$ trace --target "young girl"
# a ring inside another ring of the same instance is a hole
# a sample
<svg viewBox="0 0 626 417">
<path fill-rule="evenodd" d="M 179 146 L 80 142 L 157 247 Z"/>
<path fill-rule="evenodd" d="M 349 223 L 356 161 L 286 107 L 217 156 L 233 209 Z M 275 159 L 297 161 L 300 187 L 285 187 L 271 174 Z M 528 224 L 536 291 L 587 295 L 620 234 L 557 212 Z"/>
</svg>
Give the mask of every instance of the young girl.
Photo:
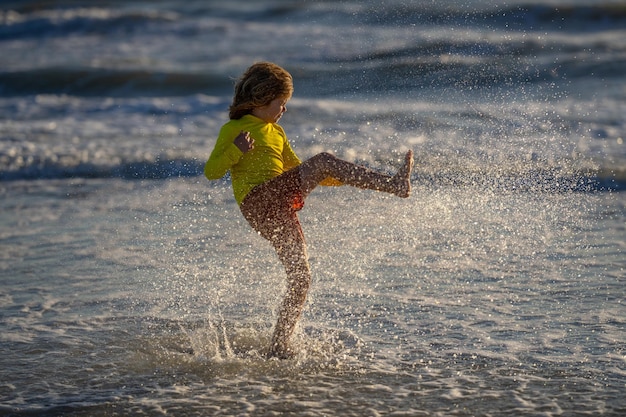
<svg viewBox="0 0 626 417">
<path fill-rule="evenodd" d="M 272 244 L 287 273 L 288 288 L 280 310 L 267 357 L 288 358 L 293 356 L 289 341 L 302 311 L 311 280 L 311 275 L 304 236 L 296 213 L 303 208 L 305 199 L 317 185 L 338 185 L 345 184 L 364 189 L 378 190 L 406 198 L 411 192 L 410 178 L 413 162 L 412 151 L 407 152 L 403 165 L 395 176 L 385 175 L 337 158 L 328 153 L 321 153 L 304 162 L 300 161 L 292 149 L 284 131 L 277 123 L 286 110 L 286 104 L 293 94 L 292 77 L 287 71 L 275 64 L 264 62 L 252 65 L 236 83 L 234 97 L 229 114 L 231 120 L 222 127 L 213 150 L 205 166 L 204 174 L 209 180 L 221 178 L 230 170 L 234 195 L 244 217 L 255 230 Z"/>
</svg>

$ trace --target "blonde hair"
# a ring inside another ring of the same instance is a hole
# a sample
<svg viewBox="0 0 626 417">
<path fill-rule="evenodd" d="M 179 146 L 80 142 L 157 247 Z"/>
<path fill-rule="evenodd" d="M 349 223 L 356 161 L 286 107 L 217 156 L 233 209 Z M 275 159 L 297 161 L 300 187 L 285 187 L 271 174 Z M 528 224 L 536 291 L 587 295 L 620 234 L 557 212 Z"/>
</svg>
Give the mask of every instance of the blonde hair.
<svg viewBox="0 0 626 417">
<path fill-rule="evenodd" d="M 245 115 L 251 113 L 254 108 L 263 107 L 278 98 L 290 98 L 293 92 L 293 80 L 291 75 L 283 68 L 275 64 L 268 62 L 260 62 L 254 64 L 246 70 L 242 76 L 237 81 L 235 85 L 235 91 L 233 101 L 229 109 L 229 115 L 230 119 L 239 119 Z"/>
</svg>

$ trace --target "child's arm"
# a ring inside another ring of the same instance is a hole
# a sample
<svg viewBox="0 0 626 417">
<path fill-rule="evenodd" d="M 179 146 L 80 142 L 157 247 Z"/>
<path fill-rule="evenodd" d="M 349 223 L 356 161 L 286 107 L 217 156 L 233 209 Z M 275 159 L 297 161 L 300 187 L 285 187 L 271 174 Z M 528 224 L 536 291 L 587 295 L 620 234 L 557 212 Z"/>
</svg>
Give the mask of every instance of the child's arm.
<svg viewBox="0 0 626 417">
<path fill-rule="evenodd" d="M 230 145 L 222 149 L 220 149 L 216 146 L 211 154 L 204 167 L 204 173 L 207 179 L 213 180 L 222 178 L 231 167 L 236 163 L 237 163 L 243 154 L 232 142 Z"/>
<path fill-rule="evenodd" d="M 204 173 L 207 179 L 221 179 L 231 167 L 239 161 L 244 154 L 253 148 L 254 139 L 250 138 L 249 132 L 241 132 L 232 142 L 226 138 L 230 135 L 222 134 L 226 132 L 220 132 L 216 145 L 205 165 L 204 169 Z"/>
</svg>

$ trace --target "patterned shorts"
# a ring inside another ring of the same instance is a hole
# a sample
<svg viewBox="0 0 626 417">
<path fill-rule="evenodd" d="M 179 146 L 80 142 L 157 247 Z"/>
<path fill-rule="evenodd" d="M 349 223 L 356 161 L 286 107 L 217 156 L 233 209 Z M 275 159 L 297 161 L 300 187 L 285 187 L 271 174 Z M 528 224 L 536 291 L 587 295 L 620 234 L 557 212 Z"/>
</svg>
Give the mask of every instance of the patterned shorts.
<svg viewBox="0 0 626 417">
<path fill-rule="evenodd" d="M 304 199 L 301 189 L 300 167 L 296 167 L 252 189 L 241 203 L 240 208 L 242 213 L 251 226 L 265 238 L 272 241 L 286 225 L 290 224 L 294 221 L 298 222 L 296 212 L 304 208 Z"/>
</svg>

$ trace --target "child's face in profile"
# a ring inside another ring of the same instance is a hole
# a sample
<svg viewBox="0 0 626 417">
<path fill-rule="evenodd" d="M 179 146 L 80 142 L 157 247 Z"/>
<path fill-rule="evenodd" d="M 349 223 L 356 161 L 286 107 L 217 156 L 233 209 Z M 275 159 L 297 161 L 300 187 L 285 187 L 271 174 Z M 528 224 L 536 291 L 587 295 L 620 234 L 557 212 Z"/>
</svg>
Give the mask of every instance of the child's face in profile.
<svg viewBox="0 0 626 417">
<path fill-rule="evenodd" d="M 281 117 L 286 110 L 286 104 L 289 98 L 284 97 L 280 97 L 273 100 L 268 104 L 264 106 L 253 109 L 252 114 L 257 117 L 269 123 L 276 123 Z"/>
</svg>

